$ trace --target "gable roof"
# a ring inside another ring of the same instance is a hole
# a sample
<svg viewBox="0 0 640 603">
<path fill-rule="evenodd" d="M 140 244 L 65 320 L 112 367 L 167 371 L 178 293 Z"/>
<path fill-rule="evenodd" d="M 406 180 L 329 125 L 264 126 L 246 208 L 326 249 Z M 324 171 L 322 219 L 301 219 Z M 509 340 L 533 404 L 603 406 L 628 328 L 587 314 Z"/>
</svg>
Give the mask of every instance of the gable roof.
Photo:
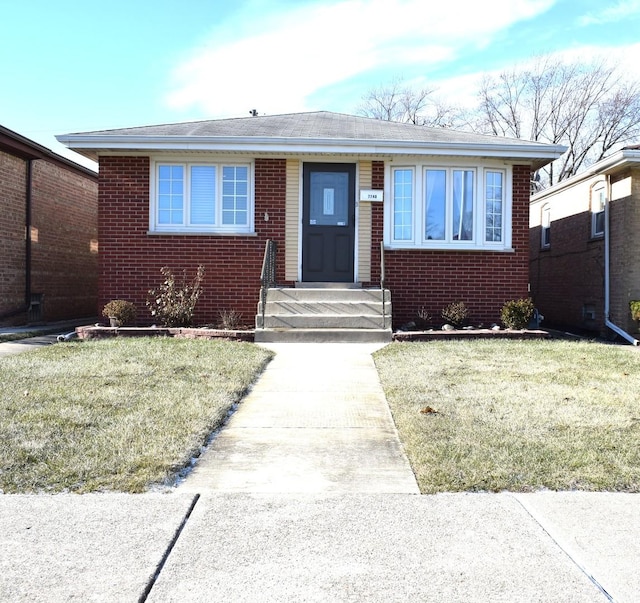
<svg viewBox="0 0 640 603">
<path fill-rule="evenodd" d="M 94 159 L 102 152 L 118 150 L 175 150 L 240 151 L 260 153 L 346 153 L 362 155 L 390 156 L 398 154 L 480 156 L 500 157 L 530 161 L 539 167 L 560 156 L 566 149 L 562 146 L 478 134 L 443 128 L 435 128 L 322 111 L 314 112 L 226 119 L 146 126 L 71 134 L 57 136 L 58 140 L 74 150 Z"/>
</svg>

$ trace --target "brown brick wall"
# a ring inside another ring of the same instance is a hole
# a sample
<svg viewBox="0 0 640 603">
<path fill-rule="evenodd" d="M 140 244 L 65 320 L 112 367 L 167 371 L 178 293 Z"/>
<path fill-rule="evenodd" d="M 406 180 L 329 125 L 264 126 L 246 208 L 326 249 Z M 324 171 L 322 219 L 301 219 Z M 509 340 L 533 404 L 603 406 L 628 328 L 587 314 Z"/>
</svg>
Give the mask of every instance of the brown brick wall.
<svg viewBox="0 0 640 603">
<path fill-rule="evenodd" d="M 16 309 L 24 305 L 25 297 L 25 210 L 27 170 L 25 161 L 21 159 L 0 151 L 0 259 L 0 314 Z"/>
<path fill-rule="evenodd" d="M 103 157 L 100 161 L 100 276 L 99 309 L 110 299 L 123 298 L 136 303 L 140 323 L 150 323 L 152 319 L 145 306 L 148 290 L 161 284 L 160 268 L 167 266 L 178 275 L 185 269 L 190 280 L 200 264 L 205 267 L 203 291 L 196 310 L 195 324 L 218 324 L 220 310 L 234 310 L 242 314 L 243 324 L 253 325 L 259 296 L 260 278 L 265 242 L 270 237 L 279 245 L 277 281 L 284 282 L 285 178 L 286 163 L 284 159 L 257 159 L 255 163 L 255 216 L 257 236 L 185 235 L 149 235 L 149 159 L 145 157 Z M 265 211 L 269 217 L 268 222 L 264 220 Z"/>
<path fill-rule="evenodd" d="M 97 296 L 97 181 L 88 175 L 43 159 L 33 160 L 32 179 L 31 221 L 32 251 L 31 292 L 44 294 L 43 321 L 51 321 L 94 316 Z M 0 199 L 2 206 L 0 221 L 0 249 L 3 259 L 0 269 L 0 282 L 2 289 L 0 300 L 0 313 L 9 312 L 25 304 L 25 214 L 27 191 L 27 161 L 0 151 Z M 24 322 L 28 316 L 24 314 L 13 318 L 10 322 Z"/>
</svg>

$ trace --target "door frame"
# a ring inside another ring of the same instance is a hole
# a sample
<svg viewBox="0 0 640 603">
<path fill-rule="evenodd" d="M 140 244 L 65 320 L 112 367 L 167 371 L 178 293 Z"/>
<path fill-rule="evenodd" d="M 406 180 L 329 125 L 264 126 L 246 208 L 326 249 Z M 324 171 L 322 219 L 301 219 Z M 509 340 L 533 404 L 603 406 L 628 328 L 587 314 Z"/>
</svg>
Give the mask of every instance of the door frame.
<svg viewBox="0 0 640 603">
<path fill-rule="evenodd" d="M 312 283 L 316 281 L 304 281 L 303 276 L 304 230 L 304 205 L 305 201 L 304 196 L 305 192 L 304 181 L 305 166 L 311 165 L 334 166 L 345 169 L 348 165 L 354 169 L 353 174 L 352 193 L 354 197 L 353 250 L 352 248 L 353 260 L 353 277 L 352 281 L 345 281 L 345 283 L 358 283 L 358 258 L 359 224 L 359 199 L 357 194 L 359 187 L 359 161 L 336 161 L 335 159 L 317 158 L 313 158 L 312 160 L 300 160 L 299 183 L 299 199 L 298 250 L 298 282 Z"/>
</svg>

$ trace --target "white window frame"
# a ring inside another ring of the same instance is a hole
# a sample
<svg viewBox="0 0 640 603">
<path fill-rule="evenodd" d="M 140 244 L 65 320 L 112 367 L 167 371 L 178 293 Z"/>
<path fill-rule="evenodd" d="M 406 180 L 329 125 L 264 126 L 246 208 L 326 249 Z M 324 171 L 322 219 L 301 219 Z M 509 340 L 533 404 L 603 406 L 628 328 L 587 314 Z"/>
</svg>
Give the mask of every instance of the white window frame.
<svg viewBox="0 0 640 603">
<path fill-rule="evenodd" d="M 606 182 L 601 181 L 594 184 L 591 189 L 591 199 L 590 205 L 592 221 L 591 222 L 591 238 L 603 238 L 605 233 L 604 224 L 605 206 L 607 202 Z M 598 230 L 597 227 L 598 216 L 602 216 L 602 230 Z M 600 204 L 601 201 L 601 209 L 594 211 Z"/>
<path fill-rule="evenodd" d="M 385 171 L 385 198 L 390 200 L 385 205 L 385 219 L 384 240 L 386 248 L 395 249 L 479 250 L 512 252 L 512 167 L 503 163 L 493 162 L 474 164 L 461 160 L 453 160 L 445 162 L 417 160 L 387 165 Z M 472 239 L 460 241 L 454 239 L 451 227 L 453 216 L 453 171 L 468 170 L 474 172 L 473 231 Z M 446 171 L 447 193 L 445 233 L 445 240 L 426 240 L 425 224 L 426 200 L 426 173 L 429 169 Z M 410 240 L 395 239 L 394 208 L 394 175 L 397 170 L 413 170 L 413 198 L 412 235 Z M 488 172 L 501 172 L 503 181 L 502 216 L 502 241 L 486 241 L 486 212 L 485 185 Z"/>
<path fill-rule="evenodd" d="M 541 248 L 546 249 L 550 248 L 551 244 L 550 235 L 551 221 L 551 206 L 548 202 L 542 206 L 541 211 Z"/>
<path fill-rule="evenodd" d="M 149 233 L 157 234 L 254 234 L 255 222 L 254 177 L 254 165 L 252 161 L 239 162 L 235 160 L 217 159 L 213 161 L 189 161 L 184 158 L 158 158 L 151 161 L 150 170 Z M 159 207 L 158 182 L 160 166 L 181 166 L 184 171 L 184 183 L 183 220 L 182 224 L 160 224 L 158 220 Z M 246 167 L 248 176 L 247 223 L 236 225 L 226 225 L 222 223 L 222 213 L 223 167 Z M 215 167 L 216 173 L 214 211 L 214 222 L 210 224 L 190 224 L 190 200 L 189 196 L 191 172 L 193 166 Z"/>
</svg>

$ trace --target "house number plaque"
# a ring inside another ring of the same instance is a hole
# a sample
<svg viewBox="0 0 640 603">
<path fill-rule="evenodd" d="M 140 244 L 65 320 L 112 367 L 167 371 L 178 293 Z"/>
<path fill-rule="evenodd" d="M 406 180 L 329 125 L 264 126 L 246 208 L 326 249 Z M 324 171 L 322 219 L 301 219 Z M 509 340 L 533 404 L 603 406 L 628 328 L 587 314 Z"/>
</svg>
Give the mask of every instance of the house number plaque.
<svg viewBox="0 0 640 603">
<path fill-rule="evenodd" d="M 360 190 L 360 201 L 379 202 L 383 201 L 383 190 Z"/>
</svg>

